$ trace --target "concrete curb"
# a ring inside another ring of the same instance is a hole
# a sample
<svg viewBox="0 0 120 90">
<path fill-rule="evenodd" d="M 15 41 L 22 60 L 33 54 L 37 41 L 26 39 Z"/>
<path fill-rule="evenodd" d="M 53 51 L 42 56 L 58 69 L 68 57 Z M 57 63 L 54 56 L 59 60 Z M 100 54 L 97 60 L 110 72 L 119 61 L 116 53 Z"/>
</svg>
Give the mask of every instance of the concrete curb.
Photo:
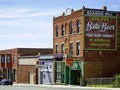
<svg viewBox="0 0 120 90">
<path fill-rule="evenodd" d="M 98 87 L 86 87 L 82 86 L 70 85 L 41 85 L 37 84 L 39 85 L 33 84 L 13 84 L 13 86 L 27 86 L 40 87 L 53 88 L 67 88 L 80 89 L 84 89 L 89 90 L 87 89 L 96 90 L 120 90 L 120 88 L 112 88 Z"/>
</svg>

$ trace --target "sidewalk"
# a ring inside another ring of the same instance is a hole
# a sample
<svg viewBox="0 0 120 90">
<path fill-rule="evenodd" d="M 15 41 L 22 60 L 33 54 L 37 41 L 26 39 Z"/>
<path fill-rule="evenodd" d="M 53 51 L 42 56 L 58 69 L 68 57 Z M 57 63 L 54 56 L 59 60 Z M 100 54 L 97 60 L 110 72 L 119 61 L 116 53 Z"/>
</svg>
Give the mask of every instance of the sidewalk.
<svg viewBox="0 0 120 90">
<path fill-rule="evenodd" d="M 112 88 L 98 87 L 87 87 L 74 85 L 48 85 L 36 84 L 38 85 L 34 84 L 14 84 L 14 86 L 28 86 L 41 87 L 54 88 L 67 88 L 80 89 L 84 89 L 88 90 L 88 89 L 101 90 L 120 90 L 120 88 Z"/>
</svg>

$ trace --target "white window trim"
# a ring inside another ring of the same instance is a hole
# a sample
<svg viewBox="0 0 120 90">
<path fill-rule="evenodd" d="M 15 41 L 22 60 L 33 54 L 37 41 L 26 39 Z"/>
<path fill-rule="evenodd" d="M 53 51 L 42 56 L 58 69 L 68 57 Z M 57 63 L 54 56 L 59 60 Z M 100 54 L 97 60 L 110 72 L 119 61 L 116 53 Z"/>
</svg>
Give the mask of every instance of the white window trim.
<svg viewBox="0 0 120 90">
<path fill-rule="evenodd" d="M 80 42 L 80 40 L 76 40 L 76 44 L 78 42 Z"/>
<path fill-rule="evenodd" d="M 73 41 L 70 41 L 70 43 L 73 43 Z"/>
</svg>

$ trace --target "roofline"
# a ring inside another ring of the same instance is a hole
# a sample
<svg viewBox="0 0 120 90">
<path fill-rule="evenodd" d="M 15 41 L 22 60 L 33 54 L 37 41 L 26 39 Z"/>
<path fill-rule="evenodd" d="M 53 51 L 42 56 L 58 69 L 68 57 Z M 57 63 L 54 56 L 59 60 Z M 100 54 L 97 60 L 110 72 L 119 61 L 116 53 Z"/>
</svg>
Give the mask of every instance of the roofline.
<svg viewBox="0 0 120 90">
<path fill-rule="evenodd" d="M 54 49 L 52 48 L 8 48 L 10 49 L 6 49 L 0 50 L 1 51 L 5 51 L 12 50 L 25 49 Z"/>
<path fill-rule="evenodd" d="M 74 13 L 79 11 L 90 10 L 95 10 L 104 11 L 104 9 L 103 8 L 99 9 L 91 8 L 87 8 L 83 6 L 82 9 L 81 9 L 71 12 L 71 14 L 67 15 L 64 14 L 64 11 L 63 14 L 64 15 L 57 16 L 55 17 L 54 15 L 54 19 L 59 18 L 65 16 L 68 16 Z M 115 12 L 120 13 L 120 11 L 117 11 L 107 10 L 105 11 L 111 12 Z"/>
</svg>

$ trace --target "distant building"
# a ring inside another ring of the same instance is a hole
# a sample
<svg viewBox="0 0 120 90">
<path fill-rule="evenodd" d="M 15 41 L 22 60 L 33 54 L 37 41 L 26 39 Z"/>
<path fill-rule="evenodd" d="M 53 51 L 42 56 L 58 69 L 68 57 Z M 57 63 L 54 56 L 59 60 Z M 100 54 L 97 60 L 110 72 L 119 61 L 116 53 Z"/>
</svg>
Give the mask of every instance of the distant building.
<svg viewBox="0 0 120 90">
<path fill-rule="evenodd" d="M 39 62 L 37 66 L 38 68 L 38 84 L 53 84 L 53 55 L 51 54 L 48 54 L 44 55 L 40 55 L 39 57 L 39 61 L 37 62 Z"/>
<path fill-rule="evenodd" d="M 22 71 L 21 69 L 23 69 L 23 67 L 21 67 L 21 65 L 29 64 L 30 62 L 27 61 L 30 60 L 31 62 L 30 57 L 28 60 L 26 57 L 26 61 L 22 61 L 25 59 L 23 59 L 19 61 L 20 56 L 21 57 L 28 56 L 37 56 L 39 53 L 44 54 L 51 54 L 53 53 L 52 48 L 16 48 L 14 49 L 0 50 L 0 76 L 3 76 L 1 77 L 11 79 L 15 82 L 19 82 L 17 83 L 21 82 L 18 80 L 20 80 L 20 76 L 19 76 Z M 27 73 L 23 73 L 27 75 L 25 76 L 29 76 L 32 75 L 30 74 L 35 72 L 30 72 L 29 71 L 30 67 L 27 71 L 26 68 L 27 69 L 26 65 L 24 68 L 25 71 L 26 69 L 26 72 Z M 29 83 L 31 82 L 27 82 L 30 80 L 28 79 L 28 81 L 25 83 Z M 32 64 L 35 64 L 36 61 L 32 61 L 35 62 Z M 21 77 L 23 78 L 27 78 L 28 77 Z M 31 65 L 32 67 L 30 68 L 34 67 L 35 69 L 35 67 Z M 36 83 L 38 82 L 35 82 L 36 80 L 33 82 Z M 20 67 L 19 64 L 19 62 L 20 63 Z M 21 72 L 19 70 L 20 68 Z"/>
<path fill-rule="evenodd" d="M 54 72 L 54 82 L 57 83 L 74 84 L 78 84 L 83 85 L 87 80 L 88 79 L 92 78 L 107 77 L 112 77 L 116 74 L 120 74 L 120 69 L 118 69 L 120 66 L 120 12 L 116 11 L 108 11 L 106 6 L 103 7 L 103 9 L 95 9 L 87 8 L 83 6 L 83 8 L 79 10 L 75 11 L 72 9 L 68 8 L 63 14 L 63 15 L 56 17 L 54 17 L 53 22 L 53 53 L 56 57 L 58 53 L 58 57 L 61 55 L 61 57 L 60 58 L 56 58 L 54 64 L 55 69 Z"/>
<path fill-rule="evenodd" d="M 37 81 L 38 77 L 37 79 L 38 75 L 38 69 L 36 67 L 38 59 L 39 56 L 37 55 L 35 56 L 22 56 L 18 57 L 19 64 L 18 67 L 19 65 L 18 71 L 18 75 L 17 73 L 18 77 L 17 83 L 18 81 L 18 83 L 33 84 L 37 84 Z"/>
</svg>

